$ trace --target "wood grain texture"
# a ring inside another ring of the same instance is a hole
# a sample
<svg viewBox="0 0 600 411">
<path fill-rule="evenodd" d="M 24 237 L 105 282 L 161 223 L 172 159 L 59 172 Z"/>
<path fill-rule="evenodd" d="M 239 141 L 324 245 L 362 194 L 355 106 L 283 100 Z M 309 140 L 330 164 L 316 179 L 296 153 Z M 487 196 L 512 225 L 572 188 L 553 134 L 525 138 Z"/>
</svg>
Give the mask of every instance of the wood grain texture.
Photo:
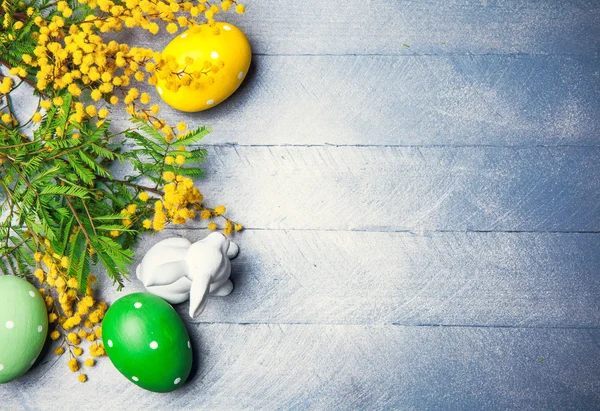
<svg viewBox="0 0 600 411">
<path fill-rule="evenodd" d="M 162 104 L 162 115 L 174 122 L 185 121 L 191 126 L 210 125 L 214 131 L 206 140 L 206 144 L 282 145 L 450 145 L 599 145 L 600 126 L 600 58 L 591 57 L 537 56 L 456 56 L 452 57 L 410 56 L 255 56 L 251 73 L 237 93 L 224 103 L 206 112 L 190 114 L 175 111 Z M 123 111 L 115 125 L 120 129 L 129 125 L 126 115 Z M 152 87 L 145 87 L 156 101 L 161 101 Z"/>
<path fill-rule="evenodd" d="M 230 216 L 250 228 L 237 238 L 242 253 L 233 263 L 234 294 L 222 299 L 212 298 L 200 319 L 186 321 L 196 355 L 195 372 L 181 390 L 161 395 L 144 392 L 125 380 L 106 359 L 87 372 L 91 382 L 82 385 L 67 368 L 65 359 L 53 356 L 51 343 L 32 372 L 0 388 L 0 409 L 82 409 L 122 410 L 173 409 L 594 409 L 600 404 L 600 207 L 600 3 L 594 0 L 380 0 L 336 2 L 249 1 L 246 17 L 227 17 L 247 33 L 255 53 L 252 69 L 240 90 L 225 103 L 206 112 L 190 115 L 164 108 L 162 114 L 170 121 L 213 126 L 206 175 L 197 182 L 211 204 L 226 203 Z M 207 233 L 194 224 L 144 237 L 137 248 L 137 262 L 153 243 L 167 236 L 201 239 Z M 137 32 L 117 35 L 124 42 L 161 49 L 171 38 Z M 24 95 L 17 108 L 22 116 L 31 115 L 35 102 Z M 103 279 L 100 285 L 109 303 L 121 296 Z M 123 293 L 143 290 L 134 279 Z M 112 126 L 127 126 L 123 115 Z M 186 303 L 176 308 L 186 318 Z M 118 176 L 128 171 L 116 165 Z"/>
<path fill-rule="evenodd" d="M 242 18 L 229 14 L 223 18 L 241 27 L 248 35 L 255 54 L 291 54 L 298 55 L 331 54 L 341 55 L 354 54 L 552 54 L 583 55 L 597 54 L 600 46 L 600 6 L 596 0 L 441 0 L 424 1 L 350 0 L 342 3 L 313 0 L 297 2 L 283 2 L 276 0 L 247 1 L 247 12 Z M 158 47 L 166 45 L 170 36 L 164 35 L 156 37 L 139 32 L 132 42 L 140 45 Z"/>
<path fill-rule="evenodd" d="M 178 306 L 179 313 L 190 322 L 229 323 L 376 324 L 524 327 L 567 327 L 600 328 L 600 259 L 597 252 L 600 247 L 600 234 L 498 233 L 435 233 L 429 234 L 301 231 L 247 231 L 237 240 L 242 247 L 241 255 L 233 261 L 232 277 L 235 287 L 234 293 L 225 298 L 210 298 L 205 312 L 198 318 L 190 321 L 187 302 Z M 148 249 L 163 238 L 182 236 L 196 242 L 208 232 L 181 229 L 145 236 L 137 247 L 138 256 L 131 272 Z M 145 290 L 140 282 L 134 278 L 126 287 L 127 293 Z M 112 301 L 123 294 L 111 291 L 107 284 L 107 298 Z"/>
<path fill-rule="evenodd" d="M 205 178 L 200 181 L 200 188 L 207 197 L 230 206 L 230 218 L 244 223 L 248 228 L 273 229 L 399 231 L 555 231 L 594 232 L 600 229 L 600 148 L 581 147 L 529 148 L 468 147 L 458 148 L 441 147 L 425 148 L 386 147 L 257 147 L 220 146 L 211 148 Z"/>
<path fill-rule="evenodd" d="M 205 409 L 209 410 L 312 409 L 594 409 L 600 400 L 600 382 L 597 371 L 600 366 L 600 332 L 596 330 L 559 330 L 431 327 L 324 326 L 302 325 L 236 325 L 214 324 L 189 326 L 197 357 L 195 375 L 180 389 L 167 395 L 143 392 L 128 382 L 108 362 L 102 362 L 91 374 L 89 383 L 81 385 L 61 362 L 51 357 L 21 379 L 9 385 L 0 386 L 3 408 L 13 410 L 40 408 L 51 410 L 68 410 L 81 409 L 80 401 L 85 401 L 88 408 L 107 410 L 140 409 Z"/>
</svg>

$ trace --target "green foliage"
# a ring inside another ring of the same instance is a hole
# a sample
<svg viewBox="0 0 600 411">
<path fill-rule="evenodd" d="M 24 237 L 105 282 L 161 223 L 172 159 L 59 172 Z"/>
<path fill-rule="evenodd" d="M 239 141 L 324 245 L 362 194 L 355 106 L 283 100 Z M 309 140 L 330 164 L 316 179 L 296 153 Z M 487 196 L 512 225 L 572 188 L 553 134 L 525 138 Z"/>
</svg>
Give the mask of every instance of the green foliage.
<svg viewBox="0 0 600 411">
<path fill-rule="evenodd" d="M 0 270 L 7 274 L 28 276 L 36 263 L 33 258 L 33 253 L 50 250 L 59 255 L 68 257 L 67 275 L 77 278 L 82 291 L 87 285 L 87 278 L 94 262 L 99 261 L 104 267 L 108 275 L 119 288 L 123 286 L 133 257 L 132 246 L 142 229 L 142 222 L 153 210 L 152 204 L 140 200 L 138 196 L 142 191 L 162 196 L 163 172 L 173 170 L 173 166 L 165 164 L 165 156 L 183 155 L 188 163 L 205 162 L 206 150 L 200 148 L 181 150 L 183 146 L 197 143 L 211 131 L 203 126 L 187 133 L 181 140 L 168 143 L 163 136 L 145 121 L 138 118 L 132 120 L 136 127 L 114 135 L 109 132 L 109 121 L 96 124 L 89 121 L 78 124 L 69 118 L 72 102 L 69 95 L 64 95 L 62 107 L 50 107 L 31 137 L 24 136 L 19 125 L 13 127 L 0 123 L 0 190 L 2 195 L 0 209 Z M 121 180 L 113 176 L 110 165 L 115 160 L 131 167 L 130 174 Z M 123 139 L 122 133 L 126 140 L 136 144 L 129 152 L 121 153 L 117 138 Z M 195 176 L 202 174 L 198 167 L 178 168 L 179 174 Z M 137 208 L 134 213 L 123 211 L 133 205 Z"/>
<path fill-rule="evenodd" d="M 177 148 L 199 143 L 212 129 L 205 127 L 200 127 L 187 133 L 185 137 L 172 143 L 167 143 L 159 131 L 143 120 L 135 117 L 132 121 L 138 129 L 126 132 L 126 137 L 134 141 L 139 146 L 124 155 L 132 162 L 134 169 L 138 172 L 137 177 L 130 177 L 130 181 L 136 181 L 143 176 L 158 184 L 164 171 L 174 171 L 174 167 L 166 164 L 162 161 L 166 156 L 184 155 L 187 164 L 194 164 L 206 161 L 207 151 L 201 147 L 183 151 Z M 179 168 L 179 174 L 191 177 L 198 177 L 202 175 L 202 170 L 197 167 Z"/>
</svg>

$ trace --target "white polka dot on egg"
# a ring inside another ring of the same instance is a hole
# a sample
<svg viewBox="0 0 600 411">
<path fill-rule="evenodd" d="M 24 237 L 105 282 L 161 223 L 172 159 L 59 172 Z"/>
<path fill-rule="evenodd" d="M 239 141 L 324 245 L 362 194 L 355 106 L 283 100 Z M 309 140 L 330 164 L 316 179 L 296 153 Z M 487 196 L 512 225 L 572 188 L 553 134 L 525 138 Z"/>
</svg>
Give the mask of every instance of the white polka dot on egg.
<svg viewBox="0 0 600 411">
<path fill-rule="evenodd" d="M 11 329 L 14 327 L 14 322 L 9 320 L 5 324 L 6 328 Z"/>
<path fill-rule="evenodd" d="M 175 379 L 174 384 L 175 385 L 179 384 L 181 381 L 181 377 L 180 379 L 179 377 Z"/>
<path fill-rule="evenodd" d="M 2 364 L 0 364 L 0 370 L 1 372 L 4 368 L 4 365 Z"/>
<path fill-rule="evenodd" d="M 157 90 L 160 95 L 164 94 L 163 93 L 163 91 L 161 87 L 157 87 Z"/>
<path fill-rule="evenodd" d="M 227 25 L 223 26 L 223 29 L 227 31 L 230 31 L 231 29 L 231 27 Z"/>
<path fill-rule="evenodd" d="M 240 72 L 238 75 L 238 79 L 242 80 L 241 79 L 243 78 L 244 74 L 244 72 Z"/>
<path fill-rule="evenodd" d="M 109 339 L 107 342 L 109 347 L 113 348 L 111 347 L 113 347 L 113 343 L 112 340 Z"/>
<path fill-rule="evenodd" d="M 219 55 L 216 51 L 212 51 L 214 52 L 211 52 L 211 58 L 216 59 L 218 59 Z"/>
<path fill-rule="evenodd" d="M 213 99 L 209 99 L 206 103 L 207 105 L 211 105 L 215 102 L 214 101 Z"/>
<path fill-rule="evenodd" d="M 134 305 L 135 308 L 138 309 L 142 307 L 142 303 L 138 302 L 137 301 Z"/>
<path fill-rule="evenodd" d="M 182 39 L 187 37 L 189 35 L 187 33 L 183 33 L 180 37 L 181 39 L 182 37 Z"/>
<path fill-rule="evenodd" d="M 191 348 L 191 344 L 189 340 L 187 343 L 188 348 Z"/>
<path fill-rule="evenodd" d="M 132 376 L 132 380 L 138 382 L 139 380 L 139 378 L 135 376 Z"/>
<path fill-rule="evenodd" d="M 34 291 L 29 291 L 29 295 L 33 298 L 35 297 L 35 295 Z"/>
<path fill-rule="evenodd" d="M 156 341 L 152 341 L 150 344 L 150 348 L 155 349 L 159 348 L 158 347 L 158 343 Z"/>
<path fill-rule="evenodd" d="M 38 325 L 37 330 L 40 334 L 41 333 L 43 329 L 43 326 L 42 325 Z"/>
</svg>

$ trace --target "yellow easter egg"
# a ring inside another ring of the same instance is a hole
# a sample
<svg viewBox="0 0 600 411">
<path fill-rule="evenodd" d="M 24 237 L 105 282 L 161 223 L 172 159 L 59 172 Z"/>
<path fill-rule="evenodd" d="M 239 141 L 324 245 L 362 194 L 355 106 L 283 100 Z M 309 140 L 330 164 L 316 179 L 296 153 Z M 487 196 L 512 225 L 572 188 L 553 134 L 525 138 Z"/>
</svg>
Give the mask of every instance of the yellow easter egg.
<svg viewBox="0 0 600 411">
<path fill-rule="evenodd" d="M 206 24 L 196 26 L 179 35 L 168 44 L 161 54 L 167 59 L 172 56 L 178 65 L 177 74 L 171 74 L 163 79 L 159 76 L 156 88 L 158 94 L 167 104 L 176 109 L 187 112 L 194 112 L 201 111 L 214 107 L 228 98 L 240 86 L 248 71 L 251 61 L 251 49 L 247 38 L 240 29 L 229 23 L 217 22 L 213 28 Z M 188 81 L 192 83 L 186 86 L 180 79 L 189 75 Z M 195 78 L 188 73 L 196 72 Z M 174 82 L 179 87 L 173 87 Z M 217 72 L 210 71 L 216 68 Z"/>
</svg>

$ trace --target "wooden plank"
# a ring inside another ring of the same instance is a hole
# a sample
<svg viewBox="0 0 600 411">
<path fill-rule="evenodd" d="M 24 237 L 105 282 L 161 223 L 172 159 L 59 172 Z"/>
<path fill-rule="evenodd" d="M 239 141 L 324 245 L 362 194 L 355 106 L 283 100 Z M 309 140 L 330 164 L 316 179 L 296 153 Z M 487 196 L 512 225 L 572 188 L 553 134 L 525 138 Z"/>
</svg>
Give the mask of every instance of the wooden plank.
<svg viewBox="0 0 600 411">
<path fill-rule="evenodd" d="M 105 410 L 141 409 L 207 409 L 228 410 L 251 409 L 522 409 L 595 409 L 600 401 L 600 330 L 561 330 L 433 327 L 395 327 L 276 325 L 233 325 L 214 324 L 189 326 L 197 357 L 195 376 L 179 390 L 168 394 L 155 394 L 144 392 L 126 380 L 105 360 L 89 372 L 90 382 L 82 385 L 68 372 L 64 361 L 51 358 L 17 381 L 0 387 L 3 409 L 80 409 L 82 405 L 69 400 L 69 393 L 75 393 L 87 403 Z"/>
<path fill-rule="evenodd" d="M 211 298 L 204 313 L 193 322 L 261 323 L 377 324 L 548 327 L 600 327 L 600 279 L 599 234 L 436 233 L 430 234 L 300 231 L 248 231 L 235 238 L 243 251 L 233 262 L 232 278 L 235 286 L 233 294 L 224 298 Z M 157 235 L 144 237 L 137 247 L 137 259 L 132 271 L 148 249 L 159 240 L 172 236 L 182 236 L 194 241 L 202 238 L 208 233 L 194 230 L 168 230 Z M 125 293 L 145 291 L 140 282 L 136 278 L 126 285 Z M 106 283 L 106 299 L 112 301 L 121 296 Z M 188 303 L 177 306 L 182 317 L 187 317 Z"/>
<path fill-rule="evenodd" d="M 316 0 L 297 2 L 280 2 L 276 0 L 247 1 L 247 14 L 242 17 L 230 14 L 223 16 L 226 20 L 241 27 L 247 33 L 255 54 L 342 54 L 559 54 L 580 55 L 597 54 L 600 46 L 600 6 L 596 0 L 482 0 L 467 0 L 397 1 L 375 0 L 370 1 L 350 0 L 341 3 Z M 133 37 L 128 37 L 131 44 L 156 47 L 166 45 L 172 36 L 166 33 L 156 36 L 136 31 Z"/>
<path fill-rule="evenodd" d="M 199 183 L 202 192 L 210 199 L 230 206 L 230 217 L 251 228 L 266 229 L 307 229 L 392 231 L 570 231 L 583 232 L 600 231 L 600 148 L 582 147 L 535 148 L 465 147 L 459 148 L 437 147 L 259 147 L 217 146 L 210 149 L 210 161 L 205 165 L 206 175 Z M 116 170 L 117 175 L 126 174 L 124 170 Z"/>
<path fill-rule="evenodd" d="M 175 111 L 162 104 L 162 115 L 174 122 L 185 121 L 192 126 L 209 125 L 215 130 L 206 140 L 207 144 L 233 143 L 247 145 L 321 145 L 325 144 L 364 145 L 598 145 L 600 130 L 600 59 L 592 57 L 536 56 L 456 56 L 452 57 L 416 56 L 257 56 L 252 71 L 240 90 L 224 103 L 206 112 L 190 114 Z M 126 129 L 129 125 L 125 111 L 119 110 L 113 114 L 120 120 L 114 123 L 116 128 Z M 155 89 L 145 86 L 156 101 L 160 101 Z"/>
</svg>

